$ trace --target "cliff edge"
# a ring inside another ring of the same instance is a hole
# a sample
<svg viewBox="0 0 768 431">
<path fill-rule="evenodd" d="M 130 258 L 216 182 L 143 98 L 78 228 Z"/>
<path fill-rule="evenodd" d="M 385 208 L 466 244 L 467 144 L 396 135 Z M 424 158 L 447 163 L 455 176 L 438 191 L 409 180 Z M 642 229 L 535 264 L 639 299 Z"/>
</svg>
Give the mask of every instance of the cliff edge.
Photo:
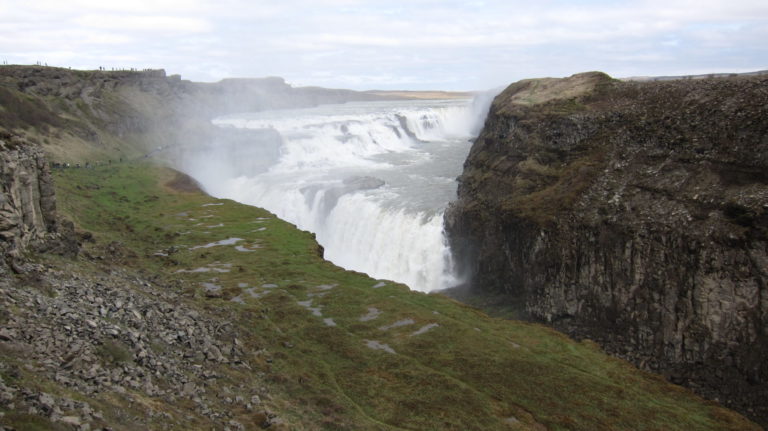
<svg viewBox="0 0 768 431">
<path fill-rule="evenodd" d="M 561 79 L 524 80 L 511 85 L 495 99 L 483 130 L 473 146 L 460 178 L 459 197 L 446 214 L 446 227 L 457 259 L 474 292 L 502 292 L 509 295 L 509 307 L 523 310 L 530 319 L 544 321 L 576 337 L 595 339 L 608 351 L 687 386 L 748 415 L 765 426 L 768 420 L 768 287 L 768 77 L 764 75 L 694 80 L 686 79 L 656 82 L 621 82 L 601 73 L 592 72 Z"/>
</svg>

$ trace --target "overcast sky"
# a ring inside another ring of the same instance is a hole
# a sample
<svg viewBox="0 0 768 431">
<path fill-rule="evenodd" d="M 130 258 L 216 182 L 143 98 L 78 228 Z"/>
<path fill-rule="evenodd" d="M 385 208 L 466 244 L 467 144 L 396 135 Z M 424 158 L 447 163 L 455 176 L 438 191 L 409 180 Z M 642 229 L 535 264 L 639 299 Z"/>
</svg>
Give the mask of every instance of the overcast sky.
<svg viewBox="0 0 768 431">
<path fill-rule="evenodd" d="M 487 89 L 529 77 L 562 76 L 589 70 L 602 70 L 616 77 L 753 71 L 768 68 L 768 0 L 647 0 L 625 1 L 596 0 L 474 1 L 442 0 L 377 1 L 339 0 L 216 0 L 0 0 L 0 60 L 13 64 L 33 64 L 37 62 L 81 69 L 104 67 L 163 68 L 186 79 L 209 82 L 229 77 L 283 76 L 291 84 L 360 89 Z"/>
</svg>

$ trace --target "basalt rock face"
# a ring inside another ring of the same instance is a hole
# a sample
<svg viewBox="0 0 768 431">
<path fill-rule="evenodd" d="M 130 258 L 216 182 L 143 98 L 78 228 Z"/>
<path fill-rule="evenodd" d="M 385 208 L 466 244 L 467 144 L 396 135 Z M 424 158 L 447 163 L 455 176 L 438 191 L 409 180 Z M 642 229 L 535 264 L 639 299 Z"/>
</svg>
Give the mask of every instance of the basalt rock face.
<svg viewBox="0 0 768 431">
<path fill-rule="evenodd" d="M 768 76 L 653 82 L 619 82 L 599 73 L 586 73 L 563 79 L 527 80 L 512 85 L 495 99 L 482 133 L 473 146 L 460 179 L 459 200 L 447 210 L 446 226 L 455 255 L 473 289 L 508 293 L 531 319 L 548 322 L 572 335 L 596 339 L 608 351 L 694 389 L 768 426 L 768 223 Z"/>
<path fill-rule="evenodd" d="M 0 247 L 4 253 L 15 253 L 26 250 L 29 245 L 43 241 L 56 231 L 56 203 L 51 174 L 42 152 L 36 147 L 28 144 L 13 136 L 6 134 L 0 137 L 0 186 L 2 190 L 0 197 Z"/>
</svg>

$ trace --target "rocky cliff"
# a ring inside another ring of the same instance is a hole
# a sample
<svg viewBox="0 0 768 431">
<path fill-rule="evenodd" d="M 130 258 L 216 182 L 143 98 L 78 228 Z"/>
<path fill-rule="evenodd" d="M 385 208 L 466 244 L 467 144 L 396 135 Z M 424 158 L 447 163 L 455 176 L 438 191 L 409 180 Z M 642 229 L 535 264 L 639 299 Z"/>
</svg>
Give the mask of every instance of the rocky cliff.
<svg viewBox="0 0 768 431">
<path fill-rule="evenodd" d="M 512 308 L 523 309 L 530 319 L 545 321 L 575 336 L 598 340 L 606 350 L 736 408 L 767 426 L 768 420 L 768 242 L 768 76 L 650 82 L 620 82 L 600 73 L 585 73 L 562 79 L 525 80 L 512 85 L 495 99 L 484 129 L 472 148 L 460 178 L 459 199 L 449 210 L 445 221 L 456 257 L 474 292 L 505 292 Z"/>
<path fill-rule="evenodd" d="M 55 194 L 49 167 L 41 150 L 18 137 L 5 132 L 0 137 L 0 252 L 13 260 L 32 246 L 38 247 L 51 247 L 54 241 L 62 238 L 56 233 L 60 230 L 57 221 Z M 65 224 L 64 230 L 71 225 Z"/>
</svg>

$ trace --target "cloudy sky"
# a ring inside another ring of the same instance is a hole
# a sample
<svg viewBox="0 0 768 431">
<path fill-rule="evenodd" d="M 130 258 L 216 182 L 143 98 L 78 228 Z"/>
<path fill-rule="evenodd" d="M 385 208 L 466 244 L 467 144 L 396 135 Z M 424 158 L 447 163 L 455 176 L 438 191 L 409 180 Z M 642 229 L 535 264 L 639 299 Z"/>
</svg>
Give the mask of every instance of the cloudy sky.
<svg viewBox="0 0 768 431">
<path fill-rule="evenodd" d="M 163 68 L 188 80 L 213 81 L 228 77 L 282 76 L 291 84 L 362 89 L 487 89 L 528 77 L 565 76 L 586 70 L 602 70 L 616 77 L 753 71 L 768 68 L 768 0 L 566 0 L 474 0 L 401 0 L 377 1 L 353 0 L 123 0 L 0 0 L 0 60 L 13 64 L 36 63 L 86 69 L 105 67 Z"/>
</svg>

